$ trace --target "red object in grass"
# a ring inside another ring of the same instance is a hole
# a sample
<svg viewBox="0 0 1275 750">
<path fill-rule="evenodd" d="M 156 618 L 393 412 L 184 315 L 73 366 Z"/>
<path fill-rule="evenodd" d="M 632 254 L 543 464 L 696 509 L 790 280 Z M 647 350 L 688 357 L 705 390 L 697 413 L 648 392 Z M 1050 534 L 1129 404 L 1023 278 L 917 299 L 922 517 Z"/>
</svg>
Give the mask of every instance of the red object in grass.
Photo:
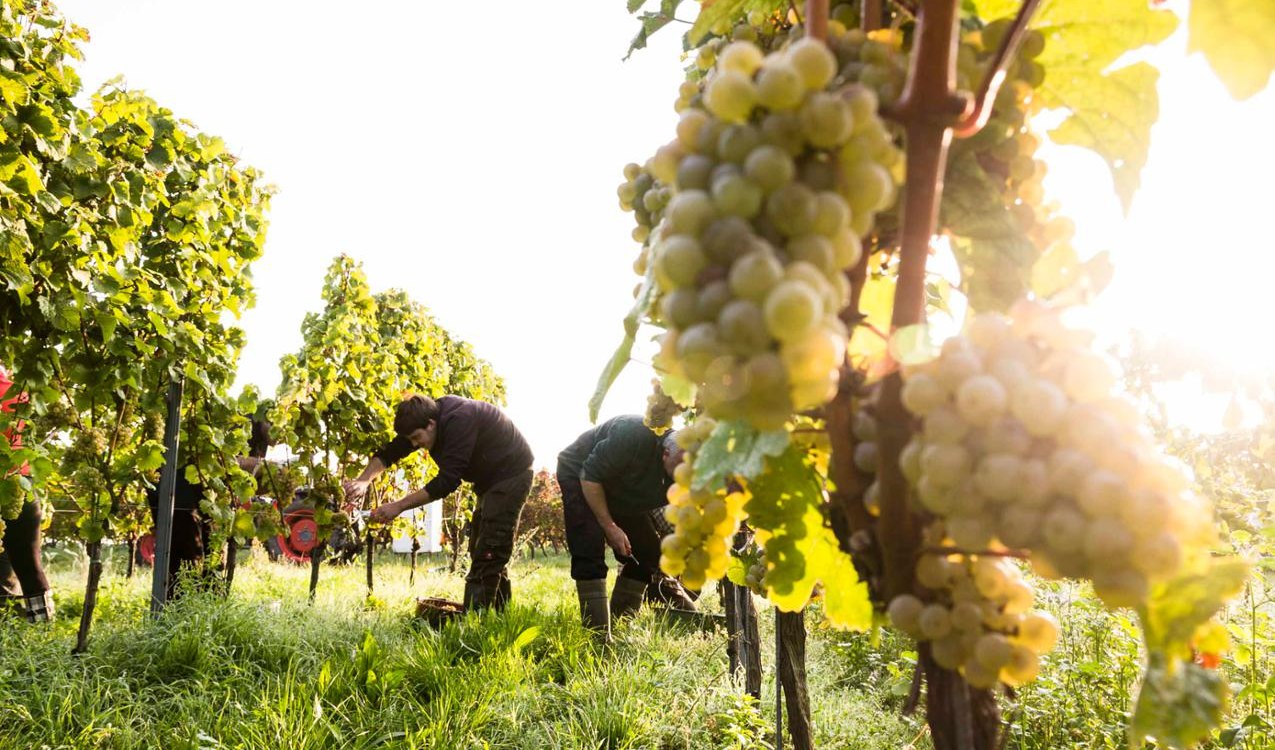
<svg viewBox="0 0 1275 750">
<path fill-rule="evenodd" d="M 138 553 L 144 562 L 149 565 L 154 565 L 155 549 L 155 538 L 153 534 L 148 533 L 138 538 L 137 546 Z"/>
<path fill-rule="evenodd" d="M 278 535 L 277 540 L 281 553 L 288 559 L 295 563 L 302 564 L 310 562 L 310 553 L 319 544 L 319 537 L 317 523 L 313 520 L 314 512 L 311 508 L 300 508 L 285 514 L 283 520 L 289 529 L 289 533 L 285 535 Z"/>
<path fill-rule="evenodd" d="M 23 392 L 17 396 L 6 399 L 0 400 L 0 413 L 13 413 L 16 409 L 16 405 L 26 403 L 30 400 L 27 393 Z M 22 448 L 22 443 L 20 431 L 24 428 L 24 422 L 19 420 L 15 427 L 3 431 L 3 435 L 8 441 L 11 448 L 16 449 Z M 9 391 L 13 383 L 6 369 L 0 365 L 0 399 Z M 24 476 L 30 476 L 30 465 L 24 462 L 22 466 L 18 469 L 18 473 Z"/>
<path fill-rule="evenodd" d="M 1194 656 L 1194 662 L 1206 669 L 1216 669 L 1220 666 L 1222 659 L 1220 654 L 1208 652 L 1196 652 Z"/>
</svg>

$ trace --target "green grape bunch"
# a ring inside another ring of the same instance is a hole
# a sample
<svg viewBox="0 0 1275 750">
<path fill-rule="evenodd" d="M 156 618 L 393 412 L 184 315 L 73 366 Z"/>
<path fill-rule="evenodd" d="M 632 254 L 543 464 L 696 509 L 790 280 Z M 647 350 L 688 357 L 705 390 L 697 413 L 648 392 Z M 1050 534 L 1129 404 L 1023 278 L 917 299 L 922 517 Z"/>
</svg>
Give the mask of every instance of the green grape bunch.
<svg viewBox="0 0 1275 750">
<path fill-rule="evenodd" d="M 766 596 L 767 592 L 765 583 L 767 571 L 766 557 L 765 548 L 758 549 L 757 558 L 751 562 L 746 572 L 745 579 L 745 584 L 749 590 L 758 595 L 762 596 Z"/>
<path fill-rule="evenodd" d="M 658 379 L 653 379 L 652 384 L 652 393 L 648 396 L 646 413 L 644 421 L 645 425 L 658 435 L 662 435 L 671 428 L 673 418 L 682 410 L 676 401 L 664 392 Z"/>
<path fill-rule="evenodd" d="M 1017 56 L 1006 69 L 1007 78 L 998 90 L 987 124 L 973 137 L 956 141 L 953 158 L 971 151 L 985 173 L 1001 191 L 1004 202 L 1022 229 L 1041 247 L 1070 238 L 1075 229 L 1069 220 L 1057 216 L 1058 205 L 1044 202 L 1043 180 L 1047 172 L 1046 163 L 1036 155 L 1045 139 L 1033 129 L 1032 118 L 1041 112 L 1043 104 L 1036 91 L 1044 79 L 1044 68 L 1035 60 L 1045 49 L 1045 36 L 1036 30 L 1029 30 L 1024 37 Z M 1007 18 L 965 34 L 958 49 L 957 85 L 966 90 L 973 90 L 983 78 L 1010 24 Z"/>
<path fill-rule="evenodd" d="M 677 433 L 676 440 L 685 451 L 683 459 L 674 471 L 674 483 L 669 490 L 665 518 L 674 526 L 674 533 L 662 539 L 660 567 L 669 575 L 680 578 L 688 588 L 698 590 L 709 580 L 716 580 L 725 575 L 729 560 L 729 542 L 738 530 L 745 515 L 746 492 L 693 488 L 693 466 L 699 445 L 708 438 L 716 424 L 714 420 L 705 416 Z"/>
<path fill-rule="evenodd" d="M 876 95 L 864 86 L 846 85 L 838 78 L 838 60 L 824 43 L 803 38 L 768 54 L 750 41 L 732 41 L 717 52 L 696 104 L 682 110 L 675 140 L 660 148 L 644 168 L 656 184 L 668 187 L 670 197 L 637 265 L 652 272 L 660 297 L 650 316 L 666 329 L 655 364 L 660 369 L 698 384 L 704 410 L 716 419 L 744 419 L 760 429 L 778 429 L 793 412 L 824 405 L 835 392 L 848 334 L 838 315 L 850 297 L 845 272 L 862 257 L 862 236 L 872 229 L 875 214 L 893 205 L 897 184 L 891 168 L 901 160 L 892 137 L 878 115 Z"/>
<path fill-rule="evenodd" d="M 1148 426 L 1133 400 L 1115 391 L 1118 371 L 1106 357 L 1091 350 L 1092 333 L 1064 325 L 1061 308 L 1020 300 L 1007 317 L 986 313 L 971 320 L 965 335 L 947 340 L 937 360 L 904 370 L 903 405 L 921 419 L 921 428 L 900 456 L 900 466 L 921 509 L 943 523 L 947 539 L 963 550 L 1011 549 L 1029 552 L 1035 570 L 1046 576 L 1091 579 L 1097 594 L 1110 607 L 1136 606 L 1145 602 L 1152 585 L 1171 579 L 1195 559 L 1207 555 L 1213 529 L 1211 505 L 1192 491 L 1189 472 L 1155 445 Z"/>
<path fill-rule="evenodd" d="M 1042 655 L 1055 647 L 1059 632 L 1057 621 L 1047 613 L 1031 610 L 1035 600 L 1032 588 L 1013 561 L 1001 556 L 927 553 L 920 558 L 916 572 L 919 583 L 929 591 L 928 601 L 908 593 L 892 599 L 886 612 L 893 626 L 923 642 L 928 642 L 935 662 L 944 668 L 960 672 L 972 687 L 988 689 L 1001 682 L 1016 687 L 1036 679 Z M 941 522 L 925 529 L 926 540 L 938 547 L 945 540 Z"/>
</svg>

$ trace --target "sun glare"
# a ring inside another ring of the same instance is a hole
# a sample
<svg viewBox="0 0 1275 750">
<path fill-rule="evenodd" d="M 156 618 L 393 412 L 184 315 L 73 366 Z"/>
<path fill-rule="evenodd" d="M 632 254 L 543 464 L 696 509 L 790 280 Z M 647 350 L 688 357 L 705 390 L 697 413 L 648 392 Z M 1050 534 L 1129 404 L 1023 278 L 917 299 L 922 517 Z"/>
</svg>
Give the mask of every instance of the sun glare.
<svg viewBox="0 0 1275 750">
<path fill-rule="evenodd" d="M 1268 341 L 1275 275 L 1275 242 L 1271 234 L 1272 189 L 1264 176 L 1275 170 L 1275 94 L 1269 91 L 1241 104 L 1230 98 L 1199 56 L 1185 57 L 1185 41 L 1181 32 L 1147 58 L 1160 69 L 1161 124 L 1154 127 L 1150 154 L 1139 191 L 1126 217 L 1112 195 L 1106 165 L 1089 151 L 1051 146 L 1046 187 L 1078 225 L 1076 246 L 1083 256 L 1109 249 L 1116 267 L 1115 279 L 1090 310 L 1091 321 L 1113 345 L 1135 331 L 1156 342 L 1182 348 L 1206 364 L 1252 378 L 1275 375 L 1275 348 Z M 1164 390 L 1172 418 L 1195 429 L 1217 430 L 1229 398 L 1206 393 L 1197 380 Z"/>
</svg>

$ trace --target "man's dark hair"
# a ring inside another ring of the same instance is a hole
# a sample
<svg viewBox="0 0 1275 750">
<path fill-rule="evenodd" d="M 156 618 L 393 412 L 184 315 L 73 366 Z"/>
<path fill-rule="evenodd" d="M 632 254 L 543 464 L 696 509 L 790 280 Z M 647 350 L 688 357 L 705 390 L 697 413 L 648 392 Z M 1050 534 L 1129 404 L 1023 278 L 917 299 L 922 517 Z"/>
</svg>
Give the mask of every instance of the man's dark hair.
<svg viewBox="0 0 1275 750">
<path fill-rule="evenodd" d="M 405 437 L 416 430 L 427 428 L 429 423 L 437 420 L 439 413 L 439 408 L 436 402 L 429 397 L 417 394 L 413 394 L 402 401 L 397 407 L 393 425 L 394 432 L 401 437 Z"/>
</svg>

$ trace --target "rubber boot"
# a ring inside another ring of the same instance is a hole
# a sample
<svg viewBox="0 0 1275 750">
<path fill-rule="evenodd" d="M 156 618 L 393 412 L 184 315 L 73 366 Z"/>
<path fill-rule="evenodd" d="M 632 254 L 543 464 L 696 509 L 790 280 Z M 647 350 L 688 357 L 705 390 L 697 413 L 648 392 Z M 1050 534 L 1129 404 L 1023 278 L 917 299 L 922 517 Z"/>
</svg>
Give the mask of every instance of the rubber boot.
<svg viewBox="0 0 1275 750">
<path fill-rule="evenodd" d="M 51 591 L 47 591 L 31 597 L 25 597 L 24 601 L 27 620 L 32 623 L 38 623 L 51 622 L 55 616 L 54 600 Z"/>
<path fill-rule="evenodd" d="M 480 581 L 473 581 L 467 580 L 464 587 L 463 602 L 466 611 L 481 611 L 493 607 L 499 589 L 489 587 Z"/>
<path fill-rule="evenodd" d="M 648 589 L 646 599 L 663 605 L 675 610 L 690 611 L 698 611 L 697 604 L 678 580 L 667 576 L 662 576 L 657 583 Z"/>
<path fill-rule="evenodd" d="M 610 637 L 610 614 L 605 579 L 575 581 L 579 598 L 583 625 L 596 633 L 600 640 L 607 641 Z"/>
<path fill-rule="evenodd" d="M 622 575 L 617 578 L 612 593 L 610 604 L 610 612 L 612 619 L 617 620 L 635 614 L 641 607 L 648 584 L 644 581 L 629 578 Z"/>
</svg>

